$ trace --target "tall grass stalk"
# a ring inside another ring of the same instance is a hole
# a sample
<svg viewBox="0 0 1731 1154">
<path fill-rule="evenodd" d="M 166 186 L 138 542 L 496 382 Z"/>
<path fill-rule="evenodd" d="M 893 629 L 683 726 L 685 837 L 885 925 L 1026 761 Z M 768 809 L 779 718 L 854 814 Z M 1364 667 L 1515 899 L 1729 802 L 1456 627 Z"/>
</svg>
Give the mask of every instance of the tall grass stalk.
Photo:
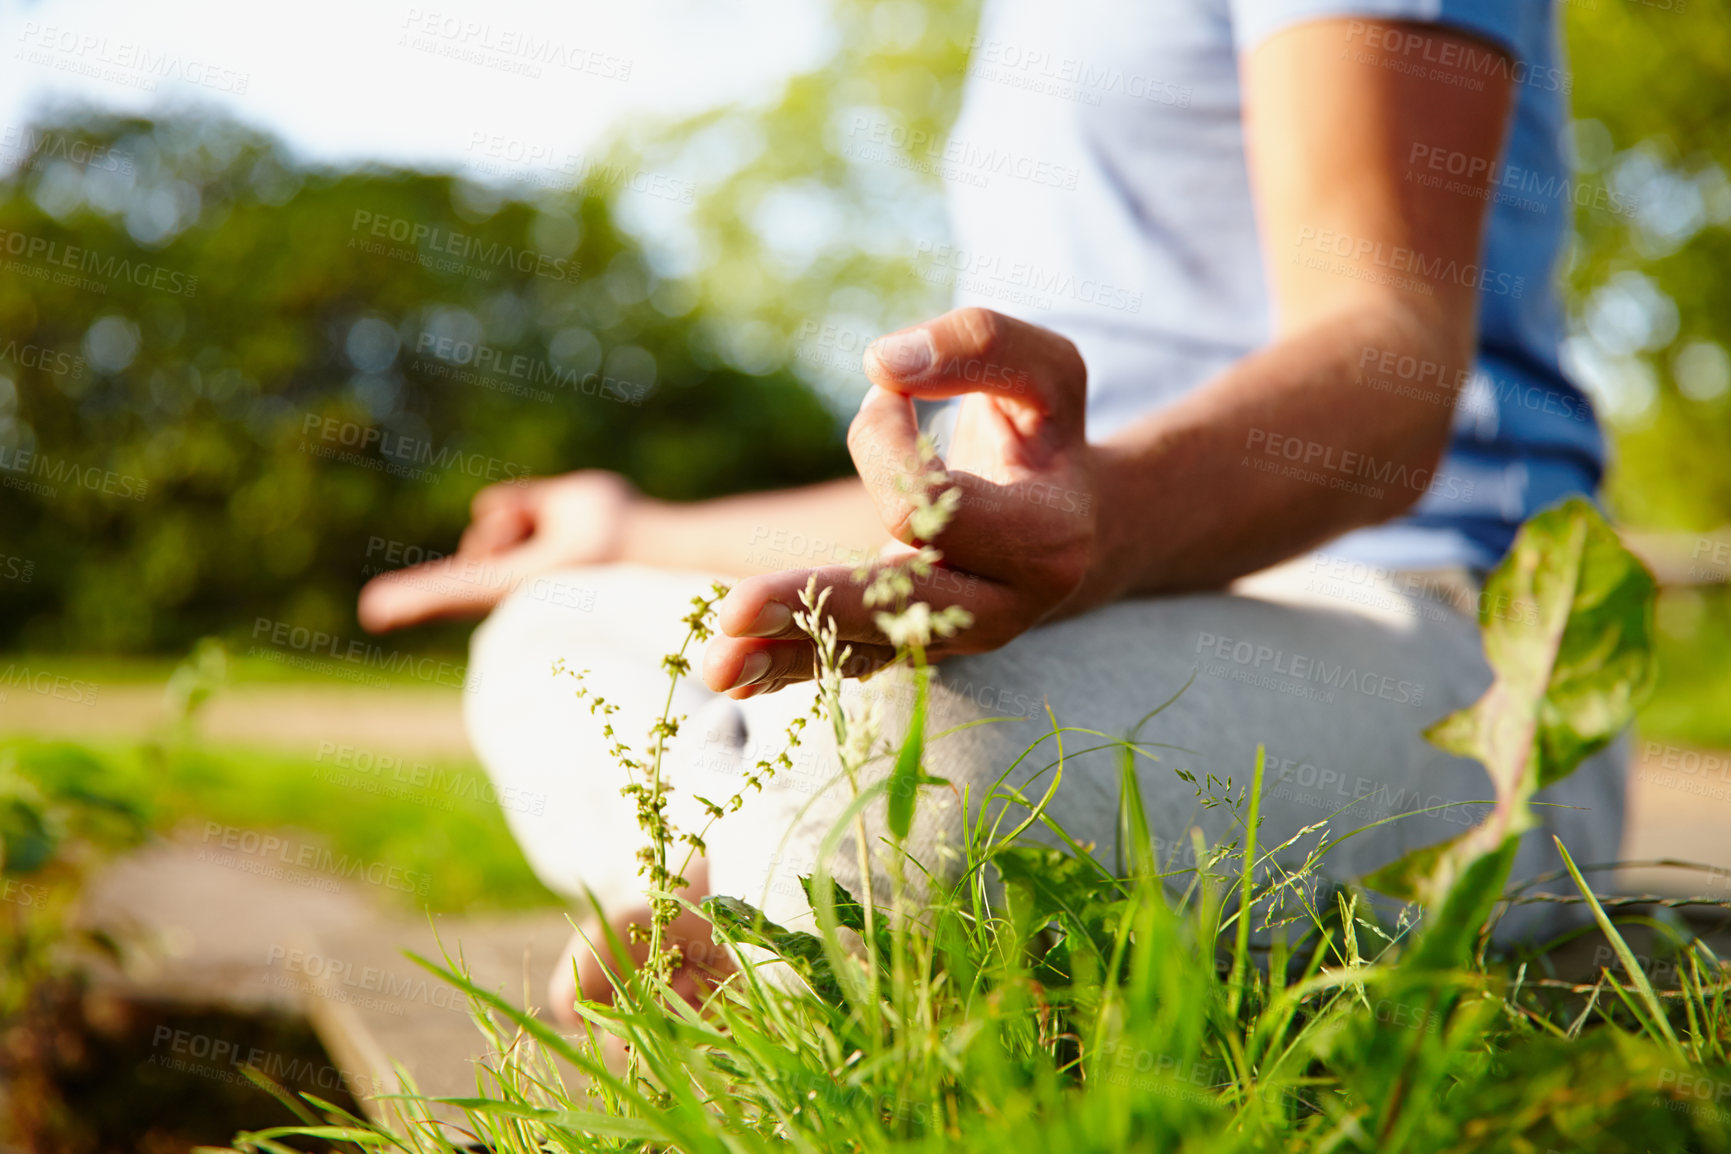
<svg viewBox="0 0 1731 1154">
<path fill-rule="evenodd" d="M 916 689 L 910 729 L 892 749 L 873 714 L 847 714 L 840 671 L 846 660 L 820 590 L 808 590 L 799 619 L 818 645 L 817 708 L 833 740 L 848 795 L 805 880 L 815 930 L 787 929 L 736 897 L 710 897 L 699 908 L 739 969 L 692 1006 L 669 987 L 672 958 L 618 966 L 612 1004 L 578 1003 L 586 1030 L 570 1038 L 468 979 L 452 961 L 422 963 L 467 991 L 490 1049 L 474 1097 L 437 1100 L 464 1114 L 463 1133 L 423 1123 L 379 1128 L 318 1107 L 325 1140 L 432 1154 L 475 1143 L 508 1154 L 560 1151 L 818 1152 L 1257 1151 L 1718 1151 L 1731 1149 L 1730 974 L 1715 952 L 1678 923 L 1659 942 L 1677 976 L 1656 982 L 1571 860 L 1563 859 L 1620 963 L 1587 986 L 1557 977 L 1548 947 L 1506 959 L 1484 939 L 1507 890 L 1507 846 L 1427 850 L 1449 880 L 1387 922 L 1362 891 L 1327 874 L 1329 851 L 1363 830 L 1331 833 L 1331 818 L 1270 844 L 1258 832 L 1264 761 L 1260 751 L 1246 791 L 1210 777 L 1192 787 L 1233 814 L 1234 835 L 1211 845 L 1193 830 L 1192 864 L 1177 869 L 1151 837 L 1135 765 L 1153 749 L 1136 731 L 1116 736 L 1053 724 L 1015 764 L 1048 757 L 1049 787 L 1037 798 L 1001 778 L 981 795 L 964 794 L 959 870 L 931 875 L 906 850 L 924 791 L 949 788 L 929 771 L 923 700 L 930 638 L 961 624 L 915 608 L 911 567 L 869 575 Z M 1535 718 L 1563 676 L 1575 706 L 1596 686 L 1626 706 L 1643 674 L 1636 661 L 1614 677 L 1566 658 L 1575 644 L 1603 658 L 1639 624 L 1640 606 L 1616 603 L 1618 564 L 1573 508 L 1546 529 L 1569 546 L 1561 561 L 1518 551 L 1510 567 L 1566 614 L 1547 625 L 1552 657 L 1523 664 L 1526 697 L 1505 688 L 1500 709 L 1528 702 Z M 1110 865 L 1064 831 L 1047 811 L 1063 777 L 1066 744 L 1118 750 L 1124 823 Z M 1519 826 L 1534 764 L 1553 778 L 1571 769 L 1553 751 L 1588 752 L 1623 723 L 1595 706 L 1579 728 L 1491 769 L 1502 824 Z M 630 758 L 623 756 L 657 849 L 643 859 L 658 911 L 679 907 L 668 846 L 701 847 L 664 823 L 659 761 Z M 839 885 L 830 870 L 851 838 L 860 892 Z M 287 1130 L 238 1136 L 238 1149 L 279 1151 Z M 603 1060 L 609 1038 L 633 1051 L 623 1072 Z M 1446 740 L 1468 741 L 1468 718 L 1451 715 Z M 401 1106 L 425 1119 L 433 1100 L 410 1094 Z M 909 566 L 939 563 L 925 550 Z M 708 628 L 700 604 L 691 631 Z"/>
</svg>

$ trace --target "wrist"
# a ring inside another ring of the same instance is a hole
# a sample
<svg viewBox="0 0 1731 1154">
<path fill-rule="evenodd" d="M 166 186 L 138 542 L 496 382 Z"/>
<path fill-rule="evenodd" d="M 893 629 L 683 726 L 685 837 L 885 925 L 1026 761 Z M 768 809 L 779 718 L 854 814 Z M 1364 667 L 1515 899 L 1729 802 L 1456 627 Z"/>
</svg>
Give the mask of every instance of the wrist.
<svg viewBox="0 0 1731 1154">
<path fill-rule="evenodd" d="M 1138 592 L 1144 581 L 1148 541 L 1146 531 L 1137 531 L 1141 520 L 1134 514 L 1143 489 L 1135 483 L 1135 461 L 1132 455 L 1120 447 L 1107 443 L 1089 446 L 1094 497 L 1094 534 L 1088 573 L 1076 598 L 1076 612 L 1092 609 Z"/>
<path fill-rule="evenodd" d="M 657 565 L 666 565 L 667 543 L 675 537 L 676 504 L 647 497 L 633 490 L 624 500 L 617 515 L 618 521 L 611 558 L 612 562 Z"/>
</svg>

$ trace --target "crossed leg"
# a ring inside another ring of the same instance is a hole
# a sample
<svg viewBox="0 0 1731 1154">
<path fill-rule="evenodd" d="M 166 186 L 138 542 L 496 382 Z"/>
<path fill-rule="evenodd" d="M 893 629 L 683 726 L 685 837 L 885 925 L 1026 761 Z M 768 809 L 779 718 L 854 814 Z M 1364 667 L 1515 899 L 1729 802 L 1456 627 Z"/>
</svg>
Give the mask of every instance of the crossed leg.
<svg viewBox="0 0 1731 1154">
<path fill-rule="evenodd" d="M 1062 755 L 1063 781 L 1048 812 L 1072 836 L 1110 861 L 1118 835 L 1122 737 L 1137 737 L 1136 774 L 1160 858 L 1184 868 L 1195 826 L 1209 843 L 1232 836 L 1239 814 L 1227 805 L 1205 806 L 1190 781 L 1231 780 L 1231 794 L 1248 786 L 1258 745 L 1267 747 L 1259 842 L 1271 846 L 1320 821 L 1336 836 L 1399 814 L 1430 809 L 1342 841 L 1323 861 L 1325 874 L 1345 881 L 1417 847 L 1457 834 L 1478 820 L 1492 789 L 1482 767 L 1432 748 L 1419 734 L 1430 722 L 1475 700 L 1491 683 L 1474 621 L 1445 604 L 1407 595 L 1373 576 L 1346 593 L 1302 559 L 1215 593 L 1129 601 L 1035 630 L 996 652 L 946 661 L 936 669 L 928 714 L 929 768 L 955 788 L 924 790 L 908 851 L 938 879 L 959 866 L 964 797 L 977 803 L 1026 749 L 1036 747 L 1006 783 L 1039 797 Z M 592 891 L 607 911 L 634 911 L 642 904 L 634 854 L 643 841 L 596 717 L 550 666 L 561 657 L 619 709 L 612 724 L 627 741 L 643 736 L 668 697 L 660 657 L 679 648 L 691 597 L 708 589 L 702 575 L 605 565 L 558 574 L 538 588 L 567 590 L 560 596 L 519 593 L 502 604 L 474 636 L 466 714 L 472 741 L 503 796 L 521 801 L 505 813 L 532 866 L 551 889 L 577 899 Z M 793 763 L 709 832 L 704 886 L 749 901 L 784 923 L 809 915 L 797 875 L 808 872 L 846 797 L 827 729 L 809 726 Z M 690 716 L 667 764 L 671 818 L 683 830 L 705 825 L 694 794 L 721 801 L 741 790 L 747 768 L 780 752 L 788 722 L 812 708 L 809 687 L 735 703 L 686 679 L 674 693 L 674 712 Z M 1580 858 L 1615 857 L 1623 824 L 1624 748 L 1619 742 L 1540 795 L 1543 827 L 1529 833 L 1514 867 L 1517 880 L 1557 867 L 1553 832 Z M 892 673 L 848 686 L 851 707 L 877 703 L 886 737 L 900 737 L 911 700 L 906 677 Z M 1560 918 L 1553 907 L 1518 907 L 1499 926 L 1506 939 L 1554 932 Z M 831 866 L 844 885 L 862 885 L 847 842 Z M 553 1005 L 568 1004 L 576 983 L 562 978 Z M 882 757 L 867 773 L 888 772 Z"/>
</svg>

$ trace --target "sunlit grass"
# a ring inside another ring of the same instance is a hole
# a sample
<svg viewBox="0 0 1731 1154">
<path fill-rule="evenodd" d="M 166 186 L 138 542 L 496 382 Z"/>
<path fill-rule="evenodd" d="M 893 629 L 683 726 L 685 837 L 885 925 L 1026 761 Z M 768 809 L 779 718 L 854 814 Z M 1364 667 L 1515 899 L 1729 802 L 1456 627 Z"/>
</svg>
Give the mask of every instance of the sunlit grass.
<svg viewBox="0 0 1731 1154">
<path fill-rule="evenodd" d="M 510 833 L 500 806 L 485 800 L 485 772 L 468 759 L 416 758 L 396 782 L 391 771 L 372 774 L 347 772 L 330 761 L 276 750 L 197 745 L 159 747 L 127 741 L 77 743 L 14 738 L 0 742 L 0 759 L 12 758 L 33 775 L 74 773 L 104 793 L 128 800 L 143 814 L 150 828 L 161 836 L 203 837 L 207 823 L 252 830 L 297 830 L 341 856 L 385 863 L 429 880 L 424 895 L 371 886 L 369 892 L 411 914 L 426 905 L 439 912 L 552 906 L 558 900 L 537 881 Z"/>
<path fill-rule="evenodd" d="M 585 1029 L 571 1038 L 465 978 L 460 958 L 422 962 L 467 990 L 490 1049 L 472 1098 L 436 1100 L 466 1116 L 461 1134 L 427 1125 L 432 1099 L 399 1098 L 404 1124 L 375 1128 L 309 1099 L 303 1135 L 443 1154 L 466 1146 L 516 1154 L 550 1151 L 1164 1151 L 1717 1151 L 1731 1148 L 1731 1113 L 1716 1104 L 1731 1093 L 1731 970 L 1679 920 L 1655 921 L 1668 980 L 1652 978 L 1559 842 L 1567 872 L 1617 962 L 1585 988 L 1552 977 L 1548 946 L 1505 958 L 1490 945 L 1539 775 L 1558 780 L 1622 729 L 1651 680 L 1652 580 L 1584 501 L 1533 518 L 1486 590 L 1534 611 L 1482 621 L 1498 686 L 1427 732 L 1436 744 L 1483 760 L 1498 795 L 1494 812 L 1462 839 L 1405 856 L 1369 879 L 1381 891 L 1410 898 L 1396 916 L 1377 917 L 1362 890 L 1326 876 L 1328 851 L 1350 836 L 1320 821 L 1271 846 L 1256 822 L 1265 769 L 1260 752 L 1244 786 L 1199 786 L 1233 819 L 1226 841 L 1206 846 L 1198 831 L 1183 869 L 1150 837 L 1134 763 L 1139 739 L 1090 733 L 1121 748 L 1122 841 L 1110 867 L 1049 820 L 1048 801 L 998 783 L 962 797 L 966 815 L 957 877 L 925 875 L 906 841 L 921 789 L 945 787 L 923 770 L 924 694 L 917 691 L 907 733 L 884 741 L 873 712 L 843 708 L 840 646 L 811 589 L 800 624 L 818 645 L 818 716 L 833 728 L 845 804 L 804 883 L 815 923 L 808 929 L 776 925 L 737 897 L 711 897 L 699 909 L 739 969 L 694 1005 L 669 984 L 682 956 L 656 932 L 679 903 L 669 850 L 691 839 L 661 815 L 659 759 L 618 754 L 639 795 L 653 925 L 649 963 L 631 966 L 616 935 L 591 945 L 616 961 L 611 1002 L 576 1001 Z M 912 677 L 921 685 L 930 635 L 902 618 Z M 1055 759 L 1049 789 L 1062 788 L 1064 731 L 1055 718 L 1037 756 Z M 850 894 L 829 872 L 856 853 L 871 893 Z M 277 1151 L 285 1130 L 237 1136 L 240 1150 Z M 872 586 L 899 615 L 907 601 L 881 573 Z M 677 734 L 679 719 L 664 714 L 651 731 L 655 749 Z M 707 604 L 699 599 L 691 636 L 704 634 Z M 565 1083 L 554 1058 L 581 1072 L 581 1084 Z"/>
</svg>

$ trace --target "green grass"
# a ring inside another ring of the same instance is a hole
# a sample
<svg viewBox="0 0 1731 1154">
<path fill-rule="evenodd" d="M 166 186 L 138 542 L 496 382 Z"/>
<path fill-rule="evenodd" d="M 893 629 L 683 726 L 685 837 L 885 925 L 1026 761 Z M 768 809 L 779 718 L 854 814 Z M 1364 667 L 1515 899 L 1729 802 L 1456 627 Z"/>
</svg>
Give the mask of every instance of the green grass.
<svg viewBox="0 0 1731 1154">
<path fill-rule="evenodd" d="M 751 962 L 696 1009 L 645 970 L 616 979 L 614 1006 L 579 1002 L 590 1032 L 564 1038 L 446 965 L 429 966 L 468 989 L 490 1051 L 473 1098 L 441 1101 L 464 1109 L 471 1134 L 499 1154 L 617 1150 L 773 1154 L 798 1151 L 1114 1154 L 1118 1151 L 1305 1152 L 1487 1151 L 1700 1152 L 1731 1150 L 1731 1112 L 1716 1105 L 1731 1079 L 1731 979 L 1706 944 L 1677 934 L 1663 948 L 1672 988 L 1645 989 L 1639 961 L 1610 971 L 1589 994 L 1550 979 L 1543 955 L 1509 959 L 1474 950 L 1440 967 L 1409 920 L 1378 920 L 1353 892 L 1324 885 L 1311 869 L 1288 871 L 1244 829 L 1199 871 L 1147 870 L 1155 846 L 1142 842 L 1137 877 L 1116 878 L 1092 858 L 1001 839 L 984 821 L 974 827 L 962 880 L 932 896 L 890 896 L 871 923 L 849 893 L 813 878 L 818 934 L 789 932 L 725 898 L 704 903 L 718 941 L 766 950 L 769 967 Z M 386 1132 L 324 1110 L 306 1115 L 359 1145 L 451 1154 L 459 1148 L 435 1126 L 406 1124 Z M 237 1137 L 238 1150 L 265 1151 L 279 1132 Z M 588 1087 L 562 1082 L 554 1056 L 583 1072 Z M 609 1037 L 630 1047 L 628 1063 L 604 1058 Z M 1238 930 L 1249 924 L 1274 944 L 1258 952 Z M 425 1119 L 428 1101 L 411 1099 L 403 1109 Z M 783 964 L 798 980 L 771 977 Z"/>
<path fill-rule="evenodd" d="M 1731 588 L 1669 589 L 1659 598 L 1657 651 L 1659 679 L 1653 695 L 1637 722 L 1644 737 L 1711 749 L 1731 749 L 1731 661 Z"/>
<path fill-rule="evenodd" d="M 558 900 L 538 883 L 509 832 L 502 804 L 532 811 L 546 799 L 494 792 L 484 771 L 468 757 L 429 756 L 386 763 L 209 743 L 198 738 L 197 717 L 208 702 L 234 685 L 333 685 L 326 679 L 289 676 L 274 663 L 233 659 L 219 642 L 207 639 L 174 666 L 147 661 L 13 658 L 70 676 L 163 689 L 166 718 L 149 734 L 130 740 L 0 739 L 0 801 L 12 805 L 10 826 L 0 819 L 0 832 L 52 860 L 66 840 L 54 826 L 78 824 L 78 811 L 92 798 L 109 811 L 130 813 L 148 832 L 194 840 L 203 849 L 258 857 L 260 866 L 368 880 L 374 897 L 403 906 L 441 911 L 474 911 L 546 906 Z M 345 693 L 366 692 L 379 701 L 433 692 L 456 696 L 456 691 L 415 688 L 380 693 L 344 687 Z M 9 839 L 4 862 L 6 873 L 19 873 L 19 860 Z M 267 850 L 243 831 L 263 831 L 276 839 Z"/>
<path fill-rule="evenodd" d="M 89 681 L 104 687 L 145 688 L 164 685 L 184 659 L 171 656 L 126 656 L 77 653 L 15 652 L 0 656 L 0 668 L 13 665 Z M 344 689 L 361 692 L 353 684 L 333 676 L 232 651 L 225 658 L 225 684 L 231 686 L 283 686 Z M 399 678 L 388 692 L 447 694 L 455 701 L 460 689 Z M 445 659 L 458 666 L 465 660 L 461 652 L 442 655 Z"/>
<path fill-rule="evenodd" d="M 1186 847 L 1152 842 L 1134 768 L 1150 751 L 1135 736 L 1057 728 L 1031 750 L 1044 798 L 996 784 L 962 798 L 967 817 L 955 869 L 928 875 L 906 841 L 922 790 L 948 788 L 926 775 L 923 696 L 916 692 L 907 734 L 884 740 L 867 713 L 843 711 L 836 639 L 812 601 L 797 622 L 819 643 L 819 718 L 833 733 L 846 805 L 805 879 L 813 930 L 776 926 L 743 901 L 718 895 L 692 908 L 738 968 L 712 989 L 683 996 L 670 985 L 694 939 L 661 953 L 663 922 L 650 927 L 649 961 L 634 968 L 616 937 L 593 947 L 616 960 L 611 1001 L 577 1000 L 586 1030 L 568 1038 L 465 979 L 451 959 L 425 964 L 467 988 L 489 1049 L 473 1098 L 441 1100 L 465 1112 L 468 1140 L 500 1154 L 615 1150 L 757 1154 L 1189 1151 L 1375 1154 L 1486 1151 L 1702 1152 L 1731 1150 L 1731 970 L 1679 918 L 1634 917 L 1655 931 L 1639 957 L 1558 842 L 1576 891 L 1614 961 L 1583 987 L 1556 976 L 1553 941 L 1506 956 L 1490 946 L 1537 786 L 1566 776 L 1625 727 L 1653 677 L 1651 579 L 1585 502 L 1569 502 L 1532 520 L 1487 586 L 1487 600 L 1533 608 L 1483 623 L 1497 687 L 1426 732 L 1437 745 L 1485 764 L 1498 804 L 1467 836 L 1409 854 L 1366 880 L 1407 904 L 1374 906 L 1362 890 L 1329 879 L 1324 863 L 1346 834 L 1325 819 L 1270 846 L 1257 824 L 1265 768 L 1259 752 L 1248 786 L 1209 799 L 1233 818 L 1227 840 L 1173 862 Z M 1108 866 L 1058 828 L 1045 812 L 1076 741 L 1120 749 L 1121 862 Z M 702 841 L 665 825 L 658 756 L 615 753 L 634 778 L 654 902 L 673 907 L 681 844 Z M 409 1095 L 403 1125 L 376 1128 L 309 1101 L 301 1134 L 431 1154 L 458 1150 L 450 1133 L 429 1124 L 431 1101 Z M 240 1151 L 277 1152 L 285 1130 L 237 1136 Z M 841 863 L 872 883 L 857 899 L 829 873 Z M 555 1057 L 580 1070 L 586 1085 L 564 1083 Z M 924 675 L 919 638 L 908 676 Z M 678 726 L 664 716 L 655 733 L 673 738 Z"/>
<path fill-rule="evenodd" d="M 369 889 L 381 899 L 411 910 L 426 905 L 437 911 L 476 911 L 544 906 L 558 901 L 535 878 L 511 836 L 499 805 L 483 800 L 481 767 L 463 759 L 424 759 L 439 775 L 437 786 L 394 783 L 382 775 L 370 783 L 393 788 L 391 793 L 373 792 L 332 775 L 333 765 L 276 751 L 128 742 L 82 743 L 13 739 L 0 741 L 0 762 L 10 759 L 30 777 L 76 778 L 90 790 L 130 802 L 158 834 L 180 833 L 202 843 L 208 823 L 254 830 L 297 830 L 295 844 L 326 845 L 336 857 L 394 867 L 426 882 L 424 895 L 384 886 Z"/>
</svg>

